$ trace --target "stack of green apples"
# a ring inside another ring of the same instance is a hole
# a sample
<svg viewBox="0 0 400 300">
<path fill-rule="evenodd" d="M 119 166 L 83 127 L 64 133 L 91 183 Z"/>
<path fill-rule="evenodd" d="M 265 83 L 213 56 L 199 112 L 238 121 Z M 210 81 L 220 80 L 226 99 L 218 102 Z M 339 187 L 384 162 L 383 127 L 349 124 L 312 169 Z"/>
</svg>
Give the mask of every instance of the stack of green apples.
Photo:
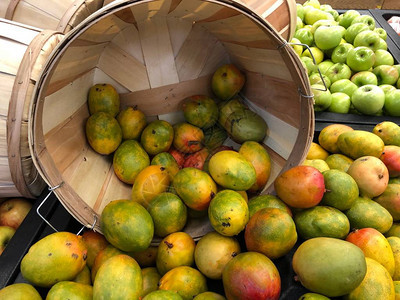
<svg viewBox="0 0 400 300">
<path fill-rule="evenodd" d="M 296 31 L 294 37 L 291 41 L 295 51 L 300 57 L 308 73 L 315 102 L 314 111 L 328 111 L 338 113 L 348 113 L 380 116 L 384 115 L 400 117 L 400 64 L 395 64 L 394 58 L 388 50 L 386 41 L 388 33 L 382 28 L 376 28 L 374 18 L 369 15 L 361 15 L 357 10 L 348 10 L 341 15 L 329 5 L 321 5 L 318 0 L 309 0 L 302 4 L 297 3 L 297 18 Z M 322 73 L 323 83 L 317 68 Z M 308 48 L 299 44 L 309 45 Z"/>
</svg>

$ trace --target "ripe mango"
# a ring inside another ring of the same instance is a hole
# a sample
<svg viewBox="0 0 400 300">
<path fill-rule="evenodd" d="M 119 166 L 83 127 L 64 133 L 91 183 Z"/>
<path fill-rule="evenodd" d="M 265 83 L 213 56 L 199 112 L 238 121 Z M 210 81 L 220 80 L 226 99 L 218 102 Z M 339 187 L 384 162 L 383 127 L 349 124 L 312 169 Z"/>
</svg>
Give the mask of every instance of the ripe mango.
<svg viewBox="0 0 400 300">
<path fill-rule="evenodd" d="M 143 286 L 142 291 L 140 296 L 143 298 L 144 297 L 148 294 L 158 289 L 158 283 L 161 277 L 161 275 L 160 275 L 155 267 L 146 267 L 148 268 L 144 268 L 141 270 L 142 274 Z"/>
<path fill-rule="evenodd" d="M 361 130 L 352 130 L 340 134 L 337 140 L 337 145 L 341 153 L 354 159 L 356 159 L 365 156 L 371 156 L 379 158 L 383 151 L 384 147 L 384 143 L 382 139 L 378 136 L 370 132 Z"/>
<path fill-rule="evenodd" d="M 375 229 L 371 228 L 363 228 L 352 232 L 347 236 L 346 241 L 348 241 L 359 247 L 363 252 L 365 256 L 374 259 L 386 268 L 391 276 L 394 274 L 395 266 L 394 256 L 392 250 L 388 241 L 380 232 Z"/>
<path fill-rule="evenodd" d="M 250 199 L 248 203 L 249 212 L 249 216 L 250 218 L 260 209 L 269 207 L 272 208 L 278 208 L 283 210 L 289 214 L 292 217 L 292 213 L 288 205 L 285 204 L 282 200 L 277 197 L 273 195 L 259 195 Z"/>
<path fill-rule="evenodd" d="M 59 281 L 72 280 L 80 273 L 86 264 L 87 252 L 86 246 L 83 241 L 82 237 L 68 232 L 56 232 L 43 238 L 30 247 L 29 251 L 23 258 L 21 264 L 21 272 L 24 278 L 36 286 L 45 287 L 50 287 Z"/>
<path fill-rule="evenodd" d="M 400 126 L 393 122 L 387 121 L 383 121 L 375 126 L 372 132 L 378 136 L 384 141 L 385 145 L 391 145 L 400 146 Z"/>
<path fill-rule="evenodd" d="M 376 197 L 383 193 L 388 185 L 389 177 L 388 169 L 380 159 L 376 157 L 372 156 L 362 156 L 354 161 L 350 166 L 347 172 L 357 183 L 361 196 L 365 196 L 371 198 Z"/>
<path fill-rule="evenodd" d="M 97 272 L 101 265 L 107 260 L 112 257 L 123 253 L 122 251 L 111 245 L 108 245 L 108 246 L 99 252 L 95 258 L 93 265 L 91 269 L 91 276 L 92 282 L 94 282 Z"/>
<path fill-rule="evenodd" d="M 322 129 L 319 135 L 318 139 L 319 145 L 323 147 L 326 150 L 331 153 L 340 153 L 340 151 L 337 145 L 337 140 L 340 135 L 341 134 L 348 131 L 354 131 L 352 130 L 354 129 L 349 126 L 340 124 L 332 124 Z"/>
<path fill-rule="evenodd" d="M 98 271 L 93 286 L 93 300 L 131 299 L 139 299 L 143 286 L 143 281 L 140 267 L 136 261 L 131 257 L 124 254 L 123 254 L 112 257 L 104 262 Z"/>
<path fill-rule="evenodd" d="M 306 159 L 311 160 L 316 159 L 320 159 L 325 160 L 329 155 L 329 153 L 322 147 L 318 144 L 314 142 L 312 142 L 310 146 L 309 150 L 307 154 Z"/>
<path fill-rule="evenodd" d="M 313 292 L 321 294 L 330 297 L 342 296 L 349 293 L 361 283 L 366 273 L 367 268 L 364 254 L 360 248 L 346 241 L 334 238 L 318 237 L 303 242 L 298 248 L 294 254 L 292 262 L 293 268 L 303 286 Z"/>
<path fill-rule="evenodd" d="M 388 184 L 385 190 L 381 195 L 376 198 L 374 198 L 374 200 L 388 210 L 389 212 L 392 216 L 394 221 L 399 221 L 400 219 L 400 205 L 399 207 L 400 199 L 400 184 Z"/>
<path fill-rule="evenodd" d="M 305 159 L 302 165 L 311 166 L 319 170 L 321 173 L 330 169 L 329 165 L 324 160 L 320 159 Z"/>
<path fill-rule="evenodd" d="M 47 295 L 46 300 L 70 299 L 91 300 L 93 299 L 93 289 L 91 285 L 83 284 L 70 281 L 63 281 L 59 282 L 52 286 Z"/>
<path fill-rule="evenodd" d="M 346 300 L 395 300 L 395 296 L 394 285 L 391 277 L 389 273 L 381 264 L 374 260 L 366 256 L 367 272 L 361 284 L 343 298 Z"/>
<path fill-rule="evenodd" d="M 400 147 L 398 146 L 388 145 L 384 147 L 384 150 L 380 158 L 384 163 L 388 169 L 390 178 L 391 177 L 396 177 L 400 176 Z"/>
<path fill-rule="evenodd" d="M 335 169 L 340 170 L 346 172 L 351 164 L 354 160 L 342 154 L 332 154 L 328 156 L 325 161 L 328 165 L 330 169 Z"/>
</svg>

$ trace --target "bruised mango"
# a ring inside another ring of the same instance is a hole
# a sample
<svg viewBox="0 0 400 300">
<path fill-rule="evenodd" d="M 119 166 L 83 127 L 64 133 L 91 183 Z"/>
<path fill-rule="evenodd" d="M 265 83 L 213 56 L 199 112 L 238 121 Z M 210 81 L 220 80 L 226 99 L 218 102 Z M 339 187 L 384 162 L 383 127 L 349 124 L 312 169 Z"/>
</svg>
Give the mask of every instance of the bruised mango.
<svg viewBox="0 0 400 300">
<path fill-rule="evenodd" d="M 197 270 L 191 267 L 187 266 L 179 266 L 169 271 L 160 279 L 159 284 L 159 290 L 167 290 L 177 292 L 181 296 L 183 300 L 191 300 L 197 295 L 208 290 L 207 285 L 206 278 Z"/>
<path fill-rule="evenodd" d="M 143 169 L 137 176 L 133 185 L 132 190 L 131 196 L 133 201 L 137 202 L 147 208 L 150 203 L 154 197 L 161 193 L 165 192 L 170 184 L 170 177 L 166 169 L 159 165 L 150 165 Z"/>
<path fill-rule="evenodd" d="M 256 142 L 252 141 L 248 141 L 243 143 L 239 149 L 239 154 L 243 155 L 253 166 L 256 172 L 256 182 L 248 190 L 252 192 L 256 192 L 262 190 L 266 184 L 270 176 L 271 170 L 271 160 L 269 155 L 265 148 L 260 144 Z"/>
<path fill-rule="evenodd" d="M 141 135 L 140 141 L 143 147 L 149 155 L 155 155 L 162 152 L 168 151 L 172 143 L 174 135 L 174 130 L 171 124 L 166 121 L 162 120 L 155 120 L 147 125 L 144 129 Z"/>
<path fill-rule="evenodd" d="M 180 168 L 177 162 L 173 156 L 170 153 L 166 152 L 161 152 L 153 157 L 150 164 L 153 165 L 158 165 L 165 168 L 165 169 L 169 176 L 170 180 L 170 182 L 179 170 Z"/>
<path fill-rule="evenodd" d="M 354 159 L 356 159 L 365 156 L 371 156 L 379 158 L 383 151 L 384 147 L 384 143 L 380 137 L 370 132 L 362 130 L 353 130 L 342 133 L 337 140 L 337 145 L 341 153 Z"/>
<path fill-rule="evenodd" d="M 105 238 L 101 233 L 96 232 L 92 230 L 88 230 L 90 231 L 85 231 L 82 235 L 83 240 L 87 248 L 87 259 L 86 263 L 89 268 L 92 268 L 93 265 L 96 257 L 98 253 L 109 245 L 108 241 Z"/>
<path fill-rule="evenodd" d="M 391 276 L 394 274 L 395 268 L 395 264 L 393 252 L 387 239 L 380 232 L 375 229 L 371 228 L 365 228 L 353 231 L 347 236 L 346 240 L 352 243 L 360 248 L 363 252 L 365 256 L 371 258 L 375 260 L 385 267 Z"/>
<path fill-rule="evenodd" d="M 193 168 L 182 168 L 175 176 L 173 182 L 173 186 L 175 190 L 184 203 L 190 208 L 198 211 L 204 210 L 208 208 L 210 202 L 213 198 L 217 192 L 217 188 L 216 184 L 210 176 L 206 172 Z"/>
<path fill-rule="evenodd" d="M 293 268 L 298 278 L 304 287 L 313 292 L 321 294 L 330 297 L 342 296 L 348 294 L 360 284 L 364 278 L 367 271 L 367 267 L 364 254 L 361 249 L 351 243 L 339 239 L 323 237 L 319 237 L 305 241 L 298 247 L 293 256 L 292 262 Z"/>
<path fill-rule="evenodd" d="M 236 235 L 244 229 L 249 219 L 249 214 L 248 207 L 246 202 L 240 194 L 232 190 L 223 190 L 218 192 L 215 197 L 211 201 L 208 210 L 208 214 L 210 222 L 213 228 L 219 233 L 225 236 L 232 236 Z"/>
<path fill-rule="evenodd" d="M 101 214 L 100 224 L 103 234 L 110 243 L 117 248 L 123 251 L 139 251 L 144 250 L 150 245 L 154 232 L 154 226 L 153 221 L 150 215 L 144 207 L 134 201 L 121 199 L 109 202 L 104 208 Z"/>
<path fill-rule="evenodd" d="M 70 299 L 89 300 L 93 300 L 93 289 L 91 285 L 83 284 L 70 281 L 63 281 L 57 283 L 51 287 L 47 294 L 46 299 L 47 300 Z"/>
<path fill-rule="evenodd" d="M 224 236 L 214 231 L 212 231 L 203 236 L 198 242 L 195 248 L 194 256 L 197 268 L 208 278 L 217 280 L 218 279 L 222 279 L 222 272 L 227 263 L 234 257 L 241 252 L 240 243 L 233 237 Z"/>
<path fill-rule="evenodd" d="M 182 110 L 185 118 L 187 122 L 202 129 L 206 129 L 212 126 L 217 122 L 218 118 L 218 107 L 215 101 L 209 97 L 204 95 L 195 95 L 187 98 L 183 100 L 182 106 Z"/>
<path fill-rule="evenodd" d="M 400 126 L 397 124 L 393 122 L 387 121 L 383 121 L 374 127 L 372 132 L 378 136 L 384 141 L 385 145 L 391 145 L 400 146 Z"/>
<path fill-rule="evenodd" d="M 347 295 L 343 298 L 346 300 L 395 300 L 395 296 L 394 285 L 391 277 L 389 273 L 383 266 L 373 259 L 366 257 L 367 268 L 367 272 L 363 280 L 358 287 L 357 287 Z"/>
<path fill-rule="evenodd" d="M 42 298 L 39 293 L 32 285 L 25 283 L 15 283 L 5 287 L 0 290 L 0 299 L 5 300 L 23 300 L 27 299 L 32 300 L 42 300 Z"/>
<path fill-rule="evenodd" d="M 225 127 L 226 122 L 230 114 L 239 109 L 243 109 L 247 108 L 247 106 L 243 104 L 243 103 L 239 97 L 236 97 L 228 101 L 220 102 L 219 107 L 219 112 L 220 110 L 218 122 L 222 127 Z"/>
<path fill-rule="evenodd" d="M 121 255 L 114 256 L 104 262 L 98 271 L 93 286 L 93 300 L 98 300 L 127 299 L 139 299 L 143 286 L 143 282 L 141 270 L 137 262 L 131 257 L 122 253 Z"/>
<path fill-rule="evenodd" d="M 192 237 L 188 234 L 184 232 L 176 232 L 169 235 L 162 240 L 159 245 L 158 248 L 156 263 L 157 269 L 160 274 L 163 275 L 170 270 L 176 267 L 181 266 L 191 266 L 194 262 L 194 257 L 195 243 Z"/>
<path fill-rule="evenodd" d="M 215 153 L 210 159 L 208 167 L 210 174 L 216 183 L 226 188 L 234 190 L 246 190 L 250 188 L 255 184 L 257 177 L 256 171 L 253 165 L 241 154 L 235 151 L 231 150 L 226 150 Z"/>
<path fill-rule="evenodd" d="M 350 230 L 350 223 L 346 215 L 339 210 L 335 208 L 327 206 L 317 206 L 300 211 L 294 218 L 298 235 L 304 239 L 308 239 L 316 237 L 329 237 L 343 239 L 345 239 Z"/>
<path fill-rule="evenodd" d="M 76 235 L 68 232 L 56 232 L 43 238 L 30 247 L 27 254 L 23 258 L 21 264 L 21 272 L 23 277 L 34 285 L 42 287 L 49 287 L 60 281 L 71 280 L 77 276 L 82 270 L 86 264 L 87 250 L 81 236 Z"/>
<path fill-rule="evenodd" d="M 186 122 L 182 122 L 174 125 L 174 129 L 173 146 L 178 150 L 184 153 L 193 153 L 198 151 L 203 148 L 204 137 L 204 133 L 201 128 L 193 125 Z"/>
<path fill-rule="evenodd" d="M 286 212 L 292 217 L 292 213 L 289 207 L 281 200 L 277 197 L 273 195 L 259 195 L 250 199 L 248 203 L 249 213 L 250 218 L 259 210 L 263 208 L 277 208 L 281 209 Z"/>
<path fill-rule="evenodd" d="M 338 137 L 343 133 L 349 131 L 354 131 L 352 130 L 354 129 L 349 126 L 341 124 L 334 124 L 327 126 L 321 130 L 321 131 L 318 138 L 319 145 L 323 147 L 326 150 L 331 153 L 340 153 L 340 151 L 337 144 Z"/>
<path fill-rule="evenodd" d="M 355 229 L 368 228 L 374 228 L 380 232 L 384 233 L 389 230 L 393 222 L 393 218 L 387 210 L 382 206 L 378 203 L 368 198 L 364 197 L 358 197 L 353 204 L 350 209 L 345 212 L 351 224 L 351 228 Z"/>
<path fill-rule="evenodd" d="M 205 130 L 204 131 L 204 146 L 211 151 L 212 151 L 222 145 L 224 142 L 228 137 L 227 133 L 223 127 L 218 124 L 215 125 Z"/>
<path fill-rule="evenodd" d="M 208 149 L 204 148 L 194 153 L 189 154 L 185 159 L 185 161 L 183 165 L 184 168 L 193 167 L 191 168 L 196 168 L 200 170 L 204 170 L 204 165 L 210 153 Z"/>
</svg>

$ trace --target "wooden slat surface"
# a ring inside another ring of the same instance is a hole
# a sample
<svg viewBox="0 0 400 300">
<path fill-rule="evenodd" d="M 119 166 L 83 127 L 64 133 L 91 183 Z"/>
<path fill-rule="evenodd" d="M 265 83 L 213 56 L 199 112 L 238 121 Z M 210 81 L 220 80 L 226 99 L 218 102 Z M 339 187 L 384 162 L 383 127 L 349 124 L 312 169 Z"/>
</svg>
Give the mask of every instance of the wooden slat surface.
<svg viewBox="0 0 400 300">
<path fill-rule="evenodd" d="M 134 25 L 131 25 L 122 30 L 112 41 L 112 43 L 134 58 L 140 63 L 144 64 L 144 60 L 140 40 L 139 33 L 137 29 Z"/>
<path fill-rule="evenodd" d="M 29 25 L 44 29 L 51 28 L 55 29 L 58 25 L 59 19 L 58 17 L 48 13 L 46 10 L 43 10 L 29 4 L 22 0 L 15 9 L 13 16 L 13 20 L 20 23 L 29 24 Z M 43 4 L 47 4 L 47 2 L 55 2 L 53 1 L 42 1 Z M 63 1 L 56 1 L 59 2 L 65 2 Z"/>
</svg>

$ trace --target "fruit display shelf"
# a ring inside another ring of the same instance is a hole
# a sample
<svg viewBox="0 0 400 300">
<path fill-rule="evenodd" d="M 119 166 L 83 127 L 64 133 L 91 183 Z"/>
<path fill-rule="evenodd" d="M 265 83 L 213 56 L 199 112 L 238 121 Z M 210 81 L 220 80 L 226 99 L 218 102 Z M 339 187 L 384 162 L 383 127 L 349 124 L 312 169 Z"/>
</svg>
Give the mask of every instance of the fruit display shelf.
<svg viewBox="0 0 400 300">
<path fill-rule="evenodd" d="M 0 257 L 0 289 L 14 283 L 22 283 L 27 282 L 22 276 L 20 270 L 20 263 L 23 257 L 34 243 L 44 237 L 54 232 L 37 213 L 37 209 L 41 204 L 49 192 L 45 191 L 35 202 L 31 210 L 11 240 L 3 253 Z M 291 265 L 292 258 L 295 251 L 302 241 L 298 241 L 291 251 L 283 257 L 273 260 L 274 263 L 278 269 L 281 277 L 281 294 L 280 299 L 285 300 L 297 299 L 302 295 L 308 291 L 299 282 L 295 281 L 295 274 Z M 40 213 L 53 226 L 59 231 L 68 231 L 76 234 L 82 227 L 65 209 L 53 193 L 52 193 L 40 208 Z M 219 293 L 223 293 L 222 280 L 207 280 L 209 290 Z M 243 250 L 245 247 L 243 233 L 237 237 Z M 42 297 L 46 296 L 48 289 L 42 288 L 37 288 Z"/>
<path fill-rule="evenodd" d="M 323 111 L 321 112 L 315 112 L 315 132 L 317 136 L 322 129 L 323 128 L 331 124 L 336 123 L 347 124 L 355 129 L 359 129 L 371 131 L 374 126 L 375 125 L 385 120 L 400 124 L 400 118 L 387 116 L 373 116 L 350 114 L 342 114 Z M 385 20 L 389 18 L 393 15 L 400 15 L 400 11 L 372 9 L 370 10 L 358 10 L 361 15 L 370 15 L 376 20 L 376 27 L 384 28 L 387 32 L 388 36 L 387 40 L 388 50 L 392 55 L 396 64 L 400 64 L 400 35 L 399 37 Z M 347 10 L 338 10 L 339 14 L 343 14 Z"/>
</svg>

